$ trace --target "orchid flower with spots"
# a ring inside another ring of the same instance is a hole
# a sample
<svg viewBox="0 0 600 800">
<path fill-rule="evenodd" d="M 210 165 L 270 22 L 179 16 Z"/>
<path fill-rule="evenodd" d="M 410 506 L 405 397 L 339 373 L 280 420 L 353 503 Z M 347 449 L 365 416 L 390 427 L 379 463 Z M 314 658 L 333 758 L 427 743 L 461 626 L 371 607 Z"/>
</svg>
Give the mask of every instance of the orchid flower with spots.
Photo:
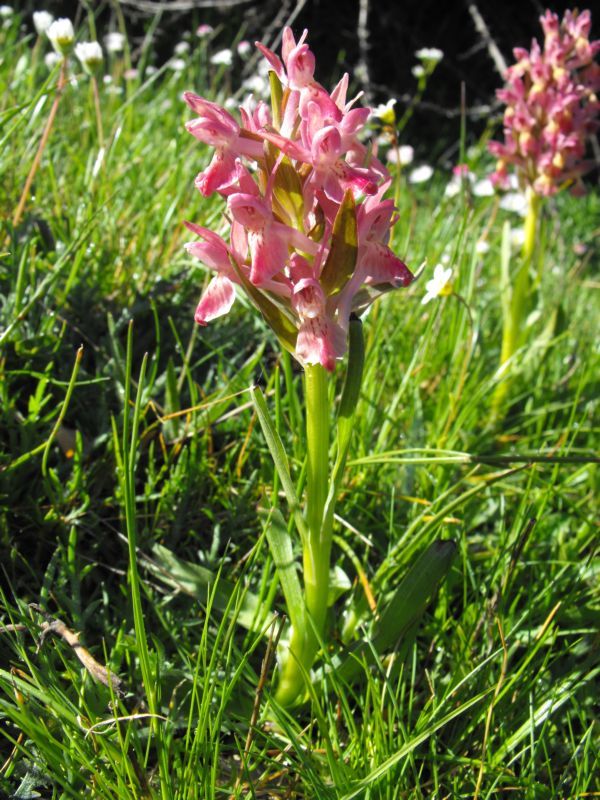
<svg viewBox="0 0 600 800">
<path fill-rule="evenodd" d="M 356 98 L 347 103 L 347 74 L 330 94 L 314 79 L 315 59 L 306 42 L 306 30 L 297 43 L 289 27 L 283 33 L 282 59 L 261 44 L 256 44 L 271 66 L 272 110 L 259 101 L 252 112 L 241 107 L 239 123 L 225 108 L 187 91 L 183 98 L 198 117 L 185 124 L 188 131 L 201 142 L 216 149 L 210 164 L 196 177 L 195 185 L 205 197 L 217 192 L 225 199 L 235 245 L 223 242 L 215 259 L 215 233 L 192 227 L 205 242 L 188 246 L 188 251 L 217 273 L 201 298 L 195 318 L 201 325 L 230 311 L 237 286 L 248 294 L 285 346 L 303 364 L 320 364 L 330 372 L 346 351 L 347 332 L 354 299 L 365 285 L 378 286 L 378 293 L 409 284 L 414 277 L 404 263 L 387 245 L 394 216 L 391 201 L 381 200 L 390 182 L 389 172 L 358 137 L 369 116 L 369 109 L 355 107 Z M 380 222 L 376 225 L 369 222 L 376 211 Z"/>
</svg>

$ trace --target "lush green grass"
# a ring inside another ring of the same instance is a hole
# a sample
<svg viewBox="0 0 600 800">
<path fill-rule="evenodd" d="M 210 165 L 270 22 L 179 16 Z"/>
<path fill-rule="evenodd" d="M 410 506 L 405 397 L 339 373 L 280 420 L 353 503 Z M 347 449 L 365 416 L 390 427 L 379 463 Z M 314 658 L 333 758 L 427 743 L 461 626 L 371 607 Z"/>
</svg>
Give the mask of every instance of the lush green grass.
<svg viewBox="0 0 600 800">
<path fill-rule="evenodd" d="M 579 798 L 600 793 L 597 699 L 600 694 L 597 471 L 593 458 L 598 435 L 598 195 L 558 198 L 546 207 L 547 253 L 541 315 L 519 357 L 505 418 L 489 420 L 500 346 L 499 261 L 503 222 L 519 227 L 519 218 L 498 210 L 496 198 L 443 197 L 444 176 L 412 189 L 400 175 L 395 247 L 414 268 L 427 257 L 430 267 L 449 251 L 457 294 L 422 306 L 423 282 L 380 301 L 366 318 L 367 370 L 340 514 L 335 560 L 353 585 L 336 602 L 331 619 L 343 620 L 351 608 L 365 607 L 365 583 L 380 603 L 429 543 L 451 537 L 458 545 L 452 570 L 416 630 L 398 644 L 394 656 L 362 668 L 353 683 L 331 670 L 306 707 L 285 713 L 271 702 L 275 662 L 263 659 L 280 623 L 282 603 L 257 509 L 272 483 L 273 466 L 251 408 L 248 386 L 262 381 L 298 479 L 303 457 L 300 375 L 243 300 L 225 320 L 195 331 L 191 316 L 206 275 L 182 250 L 184 218 L 218 227 L 222 203 L 203 200 L 192 184 L 208 155 L 184 132 L 183 88 L 211 91 L 202 51 L 192 56 L 186 71 L 123 82 L 121 61 L 110 63 L 120 95 L 101 88 L 106 164 L 96 169 L 98 136 L 89 80 L 77 70 L 78 84 L 67 86 L 23 219 L 15 229 L 10 223 L 47 118 L 57 75 L 48 75 L 32 40 L 23 40 L 16 25 L 0 31 L 1 311 L 1 378 L 0 533 L 3 552 L 0 643 L 0 787 L 9 796 L 132 798 L 292 797 L 307 798 Z M 40 637 L 46 619 L 32 602 L 79 634 L 95 660 L 85 667 L 64 635 Z M 91 675 L 101 664 L 122 681 L 102 684 Z M 330 664 L 344 647 L 334 640 L 321 663 Z M 491 250 L 479 256 L 474 245 L 484 235 Z M 482 175 L 489 165 L 475 154 L 473 167 Z"/>
</svg>

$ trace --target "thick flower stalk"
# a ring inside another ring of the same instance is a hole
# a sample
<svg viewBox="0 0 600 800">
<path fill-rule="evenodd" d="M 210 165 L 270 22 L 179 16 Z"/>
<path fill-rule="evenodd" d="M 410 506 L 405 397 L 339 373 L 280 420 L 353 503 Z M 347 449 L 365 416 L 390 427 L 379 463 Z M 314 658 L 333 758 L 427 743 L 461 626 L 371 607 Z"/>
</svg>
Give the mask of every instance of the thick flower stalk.
<svg viewBox="0 0 600 800">
<path fill-rule="evenodd" d="M 196 178 L 195 185 L 205 197 L 217 192 L 225 201 L 229 231 L 226 237 L 190 222 L 186 224 L 200 238 L 185 247 L 214 273 L 197 306 L 195 319 L 201 326 L 229 312 L 238 289 L 245 292 L 285 347 L 305 369 L 307 448 L 307 472 L 305 506 L 299 530 L 303 546 L 305 621 L 293 617 L 289 657 L 283 665 L 278 696 L 281 702 L 292 703 L 304 690 L 304 676 L 310 669 L 325 629 L 334 502 L 347 449 L 347 435 L 341 448 L 338 429 L 338 456 L 330 475 L 329 458 L 331 411 L 328 378 L 347 351 L 352 312 L 360 312 L 379 294 L 411 283 L 414 275 L 389 247 L 390 230 L 395 221 L 393 201 L 383 199 L 391 180 L 388 171 L 359 137 L 371 111 L 347 99 L 348 75 L 330 93 L 314 79 L 315 59 L 306 42 L 306 30 L 297 43 L 290 28 L 284 30 L 281 57 L 257 42 L 270 67 L 271 107 L 260 101 L 250 108 L 241 106 L 238 119 L 217 104 L 187 91 L 183 97 L 197 116 L 185 125 L 192 136 L 215 149 L 211 162 Z M 360 370 L 349 364 L 349 371 L 360 384 Z M 349 392 L 355 405 L 359 393 Z"/>
<path fill-rule="evenodd" d="M 505 365 L 524 341 L 525 316 L 529 313 L 531 289 L 541 278 L 542 254 L 538 254 L 540 267 L 532 285 L 532 272 L 541 210 L 544 199 L 567 187 L 574 195 L 586 193 L 582 177 L 594 164 L 585 158 L 588 137 L 598 129 L 600 67 L 594 59 L 600 48 L 600 40 L 590 41 L 591 15 L 589 11 L 567 11 L 561 22 L 556 14 L 548 10 L 540 19 L 544 35 L 543 47 L 534 39 L 530 50 L 514 48 L 516 63 L 507 69 L 505 87 L 497 91 L 497 96 L 506 106 L 504 114 L 504 141 L 491 141 L 488 146 L 491 153 L 498 159 L 492 181 L 501 188 L 508 187 L 509 169 L 514 170 L 527 198 L 524 244 L 520 268 L 516 270 L 504 324 L 501 365 Z M 507 390 L 507 381 L 500 385 L 493 403 L 497 412 Z"/>
</svg>

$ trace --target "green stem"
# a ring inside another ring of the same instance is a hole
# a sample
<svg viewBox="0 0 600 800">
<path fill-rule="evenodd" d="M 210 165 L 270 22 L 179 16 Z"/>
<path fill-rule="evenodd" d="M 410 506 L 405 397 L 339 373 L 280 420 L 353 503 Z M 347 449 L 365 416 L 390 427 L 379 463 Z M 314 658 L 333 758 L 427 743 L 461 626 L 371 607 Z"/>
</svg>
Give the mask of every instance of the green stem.
<svg viewBox="0 0 600 800">
<path fill-rule="evenodd" d="M 500 365 L 506 364 L 514 355 L 524 341 L 525 329 L 525 323 L 529 309 L 532 288 L 531 283 L 531 269 L 536 247 L 541 207 L 543 198 L 528 187 L 527 194 L 527 212 L 524 224 L 524 241 L 521 256 L 521 263 L 515 277 L 511 295 L 509 312 L 504 320 Z M 503 381 L 498 385 L 494 395 L 493 404 L 493 417 L 497 416 L 501 406 L 508 392 L 511 380 L 506 376 Z"/>
<path fill-rule="evenodd" d="M 322 365 L 306 365 L 305 380 L 307 450 L 306 517 L 308 531 L 303 550 L 303 567 L 306 614 L 304 625 L 295 625 L 289 647 L 290 652 L 284 664 L 276 695 L 277 701 L 283 705 L 291 705 L 301 694 L 305 686 L 305 676 L 310 670 L 324 633 L 329 587 L 329 565 L 331 546 L 331 530 L 324 530 L 323 521 L 329 486 L 329 460 L 330 412 L 328 392 L 328 374 Z"/>
<path fill-rule="evenodd" d="M 323 520 L 329 485 L 329 419 L 328 374 L 321 364 L 307 366 L 305 372 L 307 449 L 306 515 L 309 531 L 308 544 L 304 552 L 304 572 L 306 603 L 308 613 L 310 617 L 308 639 L 315 650 L 318 645 L 317 637 L 322 635 L 326 615 L 329 577 L 329 558 L 331 547 L 331 531 L 323 530 Z"/>
</svg>

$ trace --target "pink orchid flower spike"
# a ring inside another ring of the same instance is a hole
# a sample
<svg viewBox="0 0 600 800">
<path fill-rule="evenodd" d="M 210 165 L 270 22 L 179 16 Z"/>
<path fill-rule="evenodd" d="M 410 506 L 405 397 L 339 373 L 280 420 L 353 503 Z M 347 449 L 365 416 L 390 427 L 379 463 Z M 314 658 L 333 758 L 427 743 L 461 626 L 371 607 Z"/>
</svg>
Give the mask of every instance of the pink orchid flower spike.
<svg viewBox="0 0 600 800">
<path fill-rule="evenodd" d="M 192 135 L 215 150 L 211 163 L 196 177 L 196 186 L 205 197 L 216 192 L 226 200 L 226 217 L 231 227 L 230 242 L 200 226 L 188 225 L 201 239 L 186 246 L 188 251 L 216 273 L 201 296 L 195 319 L 202 325 L 230 311 L 237 289 L 245 292 L 286 347 L 303 365 L 320 364 L 330 372 L 346 352 L 349 318 L 354 306 L 364 307 L 364 288 L 375 287 L 373 294 L 409 284 L 413 275 L 389 247 L 390 231 L 395 221 L 393 203 L 382 198 L 389 184 L 389 173 L 359 138 L 371 112 L 346 101 L 348 79 L 345 75 L 331 95 L 315 79 L 316 62 L 304 32 L 298 42 L 288 27 L 283 32 L 281 58 L 263 45 L 257 45 L 271 69 L 272 109 L 261 102 L 244 105 L 238 118 L 217 104 L 188 91 L 183 97 L 197 117 L 185 125 Z"/>
</svg>

